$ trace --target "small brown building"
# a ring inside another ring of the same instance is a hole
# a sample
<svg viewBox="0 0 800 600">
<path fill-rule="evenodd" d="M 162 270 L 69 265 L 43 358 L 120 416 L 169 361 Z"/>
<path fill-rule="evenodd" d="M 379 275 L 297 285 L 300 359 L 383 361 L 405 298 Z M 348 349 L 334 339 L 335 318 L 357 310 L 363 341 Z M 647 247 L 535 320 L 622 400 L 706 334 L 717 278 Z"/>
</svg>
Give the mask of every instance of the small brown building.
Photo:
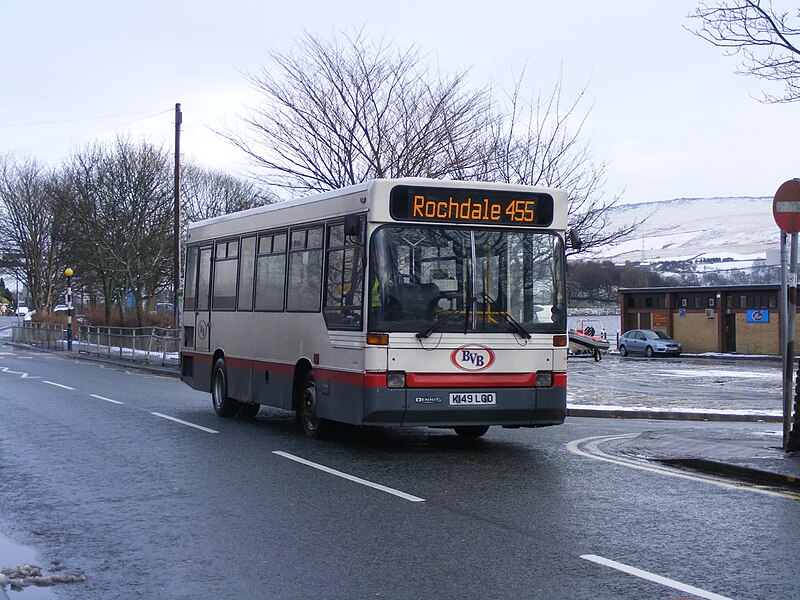
<svg viewBox="0 0 800 600">
<path fill-rule="evenodd" d="M 620 289 L 621 331 L 638 328 L 661 329 L 682 343 L 684 352 L 716 352 L 773 355 L 780 355 L 780 285 L 734 285 L 709 287 L 655 288 Z M 796 322 L 795 339 L 799 339 L 797 329 L 800 324 Z"/>
</svg>

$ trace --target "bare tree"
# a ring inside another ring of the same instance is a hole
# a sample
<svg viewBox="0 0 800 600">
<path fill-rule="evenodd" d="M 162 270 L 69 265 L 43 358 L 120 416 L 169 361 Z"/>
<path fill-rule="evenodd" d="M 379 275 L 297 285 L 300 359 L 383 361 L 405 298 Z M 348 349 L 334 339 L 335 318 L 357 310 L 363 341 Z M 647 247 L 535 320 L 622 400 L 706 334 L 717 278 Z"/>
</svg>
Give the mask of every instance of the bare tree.
<svg viewBox="0 0 800 600">
<path fill-rule="evenodd" d="M 362 30 L 328 41 L 306 34 L 293 53 L 271 52 L 274 69 L 266 67 L 248 79 L 261 96 L 261 104 L 244 120 L 245 132 L 220 134 L 246 153 L 261 172 L 261 180 L 291 191 L 325 191 L 376 178 L 409 177 L 495 181 L 565 188 L 570 193 L 570 225 L 583 236 L 582 252 L 623 239 L 639 226 L 638 222 L 622 229 L 609 229 L 608 212 L 620 198 L 603 195 L 607 164 L 594 162 L 582 132 L 588 113 L 580 111 L 585 89 L 574 102 L 563 104 L 560 79 L 549 94 L 537 94 L 529 101 L 522 100 L 522 76 L 503 102 L 496 102 L 491 87 L 470 88 L 466 71 L 445 78 L 425 66 L 416 48 L 393 53 L 384 40 L 371 45 Z"/>
<path fill-rule="evenodd" d="M 206 169 L 190 164 L 182 166 L 181 202 L 182 220 L 185 224 L 276 202 L 276 196 L 243 179 L 237 178 L 220 171 Z"/>
<path fill-rule="evenodd" d="M 96 288 L 103 300 L 106 322 L 109 322 L 118 290 L 122 287 L 121 278 L 122 269 L 112 248 L 119 235 L 116 231 L 113 207 L 102 191 L 107 187 L 106 180 L 107 175 L 104 165 L 104 149 L 98 145 L 91 145 L 74 155 L 65 166 L 66 184 L 60 191 L 61 200 L 60 206 L 71 215 L 71 234 L 67 238 L 67 252 L 70 258 L 71 266 L 76 271 L 76 282 L 80 283 L 83 291 L 94 297 Z"/>
<path fill-rule="evenodd" d="M 30 297 L 31 307 L 39 312 L 51 310 L 58 281 L 62 279 L 63 263 L 62 248 L 59 235 L 61 224 L 54 209 L 54 197 L 55 175 L 42 164 L 34 159 L 12 160 L 8 156 L 0 158 L 0 250 L 5 257 L 4 265 L 26 288 Z"/>
<path fill-rule="evenodd" d="M 587 91 L 585 86 L 574 100 L 564 105 L 562 94 L 562 80 L 560 75 L 550 94 L 537 92 L 527 101 L 522 95 L 525 71 L 506 95 L 506 105 L 498 109 L 498 116 L 494 121 L 494 141 L 487 156 L 483 179 L 504 182 L 566 189 L 569 194 L 569 224 L 582 238 L 582 248 L 569 248 L 569 254 L 576 254 L 625 240 L 640 226 L 643 220 L 613 229 L 609 228 L 609 211 L 619 202 L 620 196 L 607 197 L 602 190 L 606 179 L 607 163 L 594 163 L 588 142 L 583 139 L 583 129 L 591 109 L 582 112 L 581 105 Z"/>
<path fill-rule="evenodd" d="M 278 69 L 279 77 L 267 66 L 247 79 L 261 95 L 262 104 L 244 119 L 246 133 L 225 132 L 221 134 L 248 155 L 255 166 L 262 170 L 264 181 L 292 191 L 322 191 L 343 187 L 374 178 L 413 176 L 439 178 L 470 174 L 481 162 L 488 121 L 491 117 L 488 91 L 467 89 L 465 72 L 442 78 L 433 74 L 423 65 L 418 51 L 414 47 L 394 54 L 384 41 L 374 44 L 367 43 L 363 30 L 327 41 L 306 33 L 293 53 L 272 52 L 270 56 Z"/>
<path fill-rule="evenodd" d="M 145 142 L 135 144 L 125 137 L 118 137 L 112 144 L 94 145 L 75 155 L 67 166 L 69 185 L 63 193 L 62 202 L 69 209 L 74 225 L 74 234 L 70 238 L 70 247 L 79 274 L 81 268 L 93 273 L 101 284 L 105 301 L 106 321 L 110 319 L 110 308 L 116 304 L 121 314 L 126 293 L 133 292 L 138 325 L 143 323 L 142 312 L 145 301 L 169 286 L 171 280 L 173 219 L 172 180 L 171 158 L 165 150 Z"/>
<path fill-rule="evenodd" d="M 702 27 L 689 31 L 718 47 L 724 48 L 727 56 L 742 55 L 742 68 L 736 71 L 741 74 L 749 74 L 765 80 L 782 82 L 785 87 L 781 95 L 764 94 L 763 101 L 773 103 L 800 101 L 800 34 L 800 29 L 791 22 L 792 17 L 786 12 L 776 12 L 769 0 L 765 3 L 760 0 L 721 0 L 712 4 L 702 1 L 689 17 L 702 20 Z M 794 11 L 794 18 L 800 17 L 800 11 Z"/>
</svg>

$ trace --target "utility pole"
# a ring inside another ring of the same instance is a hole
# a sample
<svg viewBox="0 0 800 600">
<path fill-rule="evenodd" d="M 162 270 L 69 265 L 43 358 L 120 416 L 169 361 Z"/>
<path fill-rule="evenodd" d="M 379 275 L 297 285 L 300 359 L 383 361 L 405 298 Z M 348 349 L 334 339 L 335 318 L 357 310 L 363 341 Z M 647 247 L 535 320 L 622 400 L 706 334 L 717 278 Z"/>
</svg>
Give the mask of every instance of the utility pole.
<svg viewBox="0 0 800 600">
<path fill-rule="evenodd" d="M 174 287 L 173 300 L 173 305 L 174 325 L 175 329 L 180 329 L 180 316 L 181 284 L 180 267 L 181 263 L 180 256 L 180 233 L 181 229 L 180 212 L 180 127 L 182 123 L 181 103 L 176 103 L 175 108 L 175 147 L 174 170 L 174 240 L 173 283 Z"/>
</svg>

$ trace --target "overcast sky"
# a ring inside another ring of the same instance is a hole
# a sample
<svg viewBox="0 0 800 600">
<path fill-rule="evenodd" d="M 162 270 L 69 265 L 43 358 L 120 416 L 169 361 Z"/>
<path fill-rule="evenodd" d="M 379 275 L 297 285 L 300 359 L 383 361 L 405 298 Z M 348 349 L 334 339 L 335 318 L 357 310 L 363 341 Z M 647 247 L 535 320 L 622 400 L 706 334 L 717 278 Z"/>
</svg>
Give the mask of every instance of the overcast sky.
<svg viewBox="0 0 800 600">
<path fill-rule="evenodd" d="M 768 105 L 756 101 L 762 90 L 780 93 L 780 86 L 734 74 L 738 61 L 683 29 L 694 22 L 686 18 L 697 4 L 690 0 L 593 1 L 495 0 L 491 2 L 414 0 L 392 3 L 356 0 L 277 2 L 273 0 L 138 0 L 126 3 L 108 0 L 0 0 L 0 152 L 36 157 L 54 165 L 89 142 L 126 132 L 172 148 L 174 104 L 181 102 L 184 120 L 181 141 L 183 155 L 204 165 L 236 174 L 246 172 L 244 156 L 213 133 L 210 129 L 236 125 L 245 107 L 256 100 L 243 75 L 268 63 L 267 50 L 289 51 L 304 31 L 327 37 L 338 31 L 364 26 L 370 36 L 388 38 L 396 48 L 416 44 L 444 73 L 469 68 L 476 87 L 491 82 L 506 86 L 527 62 L 528 82 L 545 91 L 551 91 L 561 69 L 565 99 L 570 100 L 587 84 L 589 116 L 583 128 L 596 161 L 608 163 L 607 195 L 621 195 L 626 203 L 686 197 L 739 196 L 772 196 L 782 182 L 800 174 L 798 104 Z"/>
</svg>

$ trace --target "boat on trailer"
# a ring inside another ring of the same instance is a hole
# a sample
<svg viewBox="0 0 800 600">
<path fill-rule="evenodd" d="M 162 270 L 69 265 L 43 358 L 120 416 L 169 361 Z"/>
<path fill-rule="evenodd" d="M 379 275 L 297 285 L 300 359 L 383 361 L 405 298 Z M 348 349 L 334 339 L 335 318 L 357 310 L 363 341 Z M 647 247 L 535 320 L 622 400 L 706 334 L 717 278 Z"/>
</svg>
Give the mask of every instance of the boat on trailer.
<svg viewBox="0 0 800 600">
<path fill-rule="evenodd" d="M 592 355 L 595 361 L 601 360 L 603 353 L 608 351 L 610 347 L 610 343 L 603 334 L 604 332 L 597 332 L 594 326 L 590 323 L 586 323 L 582 321 L 580 329 L 570 329 L 568 332 L 570 353 L 574 355 Z"/>
</svg>

